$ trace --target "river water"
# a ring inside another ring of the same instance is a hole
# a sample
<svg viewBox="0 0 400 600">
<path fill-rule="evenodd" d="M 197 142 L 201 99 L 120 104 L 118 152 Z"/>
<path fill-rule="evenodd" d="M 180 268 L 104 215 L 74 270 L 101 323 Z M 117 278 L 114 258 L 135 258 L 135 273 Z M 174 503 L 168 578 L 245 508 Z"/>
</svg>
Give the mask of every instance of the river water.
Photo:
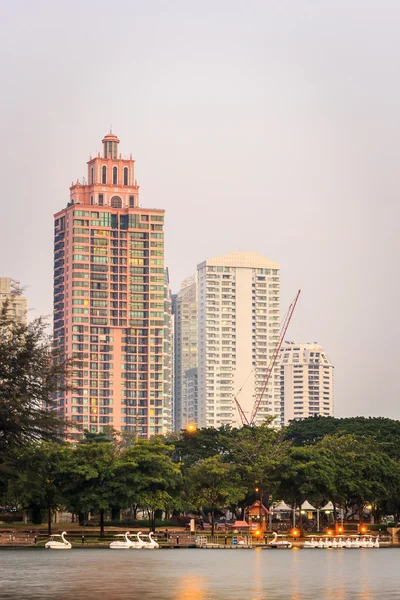
<svg viewBox="0 0 400 600">
<path fill-rule="evenodd" d="M 74 549 L 70 551 L 54 551 L 42 549 L 0 549 L 0 598 L 10 600 L 84 600 L 126 599 L 135 600 L 316 600 L 400 600 L 399 549 L 377 549 L 323 550 L 205 550 L 198 549 L 142 550 Z"/>
</svg>

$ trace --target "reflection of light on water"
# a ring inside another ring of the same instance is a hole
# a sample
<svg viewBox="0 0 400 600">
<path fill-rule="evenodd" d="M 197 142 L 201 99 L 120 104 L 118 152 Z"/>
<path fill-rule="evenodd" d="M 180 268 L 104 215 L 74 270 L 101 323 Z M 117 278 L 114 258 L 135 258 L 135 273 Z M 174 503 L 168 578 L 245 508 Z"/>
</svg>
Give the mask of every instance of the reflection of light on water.
<svg viewBox="0 0 400 600">
<path fill-rule="evenodd" d="M 285 552 L 290 552 L 292 561 L 291 562 L 291 570 L 290 577 L 292 585 L 290 600 L 301 600 L 299 588 L 299 576 L 298 572 L 299 566 L 299 552 L 294 552 L 295 548 L 291 548 L 293 549 Z M 298 550 L 298 548 L 295 549 Z"/>
<path fill-rule="evenodd" d="M 206 592 L 205 583 L 203 579 L 199 577 L 191 576 L 192 577 L 187 576 L 180 579 L 177 591 L 176 600 L 204 600 L 206 597 Z"/>
<path fill-rule="evenodd" d="M 262 567 L 261 556 L 262 552 L 261 548 L 258 548 L 253 551 L 254 561 L 253 565 L 252 588 L 252 600 L 258 600 L 262 598 L 263 588 L 262 571 Z"/>
</svg>

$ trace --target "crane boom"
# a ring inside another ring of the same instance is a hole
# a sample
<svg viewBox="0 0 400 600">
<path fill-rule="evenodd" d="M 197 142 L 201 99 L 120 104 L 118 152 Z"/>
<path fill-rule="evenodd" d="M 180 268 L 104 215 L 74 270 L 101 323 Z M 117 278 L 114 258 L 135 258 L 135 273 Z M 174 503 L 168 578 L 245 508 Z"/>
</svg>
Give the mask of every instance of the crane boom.
<svg viewBox="0 0 400 600">
<path fill-rule="evenodd" d="M 256 400 L 254 405 L 249 424 L 253 425 L 261 404 L 261 402 L 268 385 L 270 377 L 272 373 L 280 351 L 283 342 L 289 325 L 298 300 L 301 290 L 299 290 L 295 298 L 290 305 L 283 322 L 279 339 L 270 363 L 265 381 L 261 392 L 259 396 Z M 241 408 L 238 402 L 235 397 L 236 404 L 240 407 L 239 414 L 241 409 Z"/>
</svg>

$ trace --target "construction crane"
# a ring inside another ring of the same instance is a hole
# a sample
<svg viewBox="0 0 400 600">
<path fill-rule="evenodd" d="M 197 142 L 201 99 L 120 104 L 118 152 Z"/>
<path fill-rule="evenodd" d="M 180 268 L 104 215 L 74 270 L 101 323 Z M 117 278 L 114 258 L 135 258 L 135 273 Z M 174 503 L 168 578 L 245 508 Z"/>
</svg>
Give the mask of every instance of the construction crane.
<svg viewBox="0 0 400 600">
<path fill-rule="evenodd" d="M 249 422 L 246 415 L 241 406 L 238 400 L 238 397 L 242 390 L 245 385 L 253 372 L 253 368 L 250 373 L 241 387 L 237 393 L 234 398 L 239 414 L 242 424 L 242 426 L 246 424 L 249 425 Z"/>
<path fill-rule="evenodd" d="M 243 387 L 243 385 L 234 399 L 243 425 L 254 425 L 256 416 L 257 416 L 262 400 L 266 390 L 275 365 L 288 328 L 300 294 L 302 290 L 299 290 L 295 298 L 290 305 L 283 321 L 278 341 L 268 367 L 267 371 L 267 375 L 260 395 L 256 398 L 250 419 L 248 419 L 241 406 L 237 398 L 238 395 Z"/>
</svg>

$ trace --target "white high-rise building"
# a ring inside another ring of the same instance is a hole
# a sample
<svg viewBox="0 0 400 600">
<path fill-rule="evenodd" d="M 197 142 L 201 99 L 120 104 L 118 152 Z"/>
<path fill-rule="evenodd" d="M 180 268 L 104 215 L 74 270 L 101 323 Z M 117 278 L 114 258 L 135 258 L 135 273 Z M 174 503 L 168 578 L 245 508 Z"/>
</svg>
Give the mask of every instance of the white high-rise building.
<svg viewBox="0 0 400 600">
<path fill-rule="evenodd" d="M 172 298 L 169 283 L 169 272 L 167 267 L 164 272 L 164 337 L 163 360 L 164 375 L 163 376 L 164 385 L 163 396 L 163 434 L 173 431 L 173 331 L 172 308 Z"/>
<path fill-rule="evenodd" d="M 333 374 L 334 368 L 322 347 L 316 343 L 301 344 L 290 342 L 283 345 L 280 352 L 281 397 L 282 409 L 282 425 L 287 425 L 290 420 L 307 418 L 314 415 L 327 416 L 333 416 L 334 408 L 334 395 Z"/>
<path fill-rule="evenodd" d="M 179 293 L 173 297 L 174 333 L 174 428 L 176 432 L 187 427 L 189 420 L 187 408 L 186 379 L 186 372 L 191 370 L 197 368 L 197 291 L 196 276 L 194 275 L 183 281 Z"/>
<path fill-rule="evenodd" d="M 280 313 L 280 268 L 278 263 L 254 253 L 244 252 L 233 252 L 204 261 L 198 265 L 198 395 L 199 425 L 203 427 L 227 425 L 238 426 L 242 424 L 234 399 L 236 395 L 249 422 L 255 404 L 263 389 L 271 356 L 279 339 Z M 276 424 L 280 423 L 280 368 L 276 366 L 261 401 L 256 423 L 260 423 L 268 415 L 277 416 Z"/>
</svg>

